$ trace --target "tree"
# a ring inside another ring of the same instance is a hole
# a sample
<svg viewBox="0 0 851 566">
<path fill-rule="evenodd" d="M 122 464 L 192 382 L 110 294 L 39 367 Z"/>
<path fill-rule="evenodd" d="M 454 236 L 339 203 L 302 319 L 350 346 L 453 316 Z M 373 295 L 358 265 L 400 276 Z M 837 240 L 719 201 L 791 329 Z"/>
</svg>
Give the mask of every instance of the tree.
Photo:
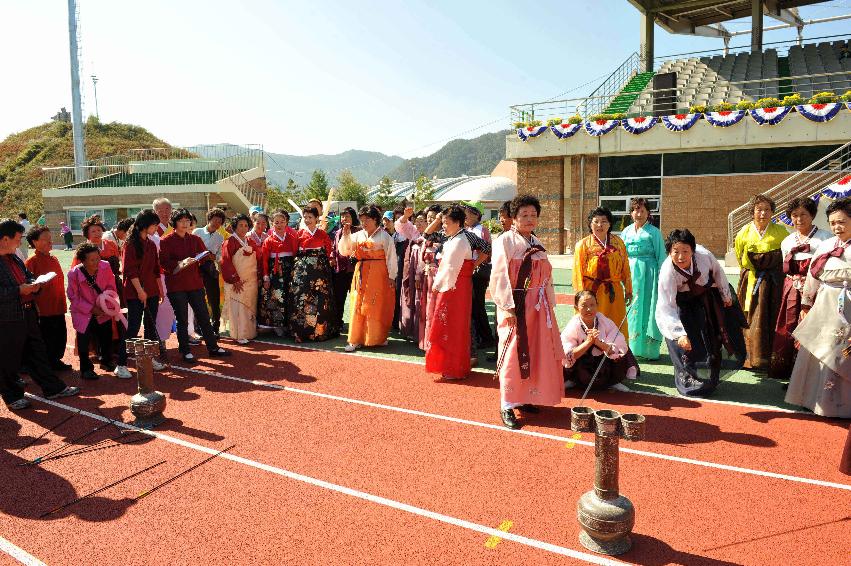
<svg viewBox="0 0 851 566">
<path fill-rule="evenodd" d="M 374 200 L 374 203 L 383 210 L 392 210 L 398 203 L 398 199 L 395 198 L 392 193 L 392 180 L 386 175 L 380 179 L 376 196 Z"/>
<path fill-rule="evenodd" d="M 422 175 L 417 178 L 413 197 L 415 210 L 422 210 L 429 202 L 434 200 L 434 188 L 430 179 Z"/>
<path fill-rule="evenodd" d="M 306 200 L 313 199 L 317 199 L 324 202 L 328 196 L 328 181 L 325 172 L 321 170 L 314 170 L 311 176 L 311 179 L 304 189 L 304 196 Z"/>
<path fill-rule="evenodd" d="M 367 191 L 366 187 L 358 182 L 349 169 L 342 171 L 338 178 L 338 189 L 335 195 L 335 200 L 342 201 L 356 201 L 358 208 L 367 202 Z"/>
<path fill-rule="evenodd" d="M 292 178 L 289 178 L 286 187 L 282 189 L 273 185 L 268 186 L 266 195 L 267 199 L 267 210 L 272 211 L 278 209 L 283 209 L 291 212 L 292 206 L 288 201 L 291 200 L 298 204 L 302 203 L 306 200 L 304 188 L 299 186 Z"/>
</svg>

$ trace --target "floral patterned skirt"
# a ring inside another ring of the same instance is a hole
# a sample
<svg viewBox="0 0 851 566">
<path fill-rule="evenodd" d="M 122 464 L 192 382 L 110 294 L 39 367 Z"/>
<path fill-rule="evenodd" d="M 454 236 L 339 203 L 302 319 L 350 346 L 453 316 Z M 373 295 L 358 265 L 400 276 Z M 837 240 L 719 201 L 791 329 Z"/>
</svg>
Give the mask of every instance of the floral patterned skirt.
<svg viewBox="0 0 851 566">
<path fill-rule="evenodd" d="M 297 342 L 310 341 L 323 341 L 339 335 L 337 322 L 333 283 L 333 272 L 324 250 L 314 249 L 301 251 L 295 259 L 290 287 L 290 331 Z"/>
<path fill-rule="evenodd" d="M 259 296 L 258 317 L 258 325 L 262 327 L 283 329 L 288 332 L 289 324 L 289 295 L 295 257 L 282 257 L 280 258 L 269 258 L 268 270 L 270 278 L 270 288 L 267 290 L 261 287 Z"/>
</svg>

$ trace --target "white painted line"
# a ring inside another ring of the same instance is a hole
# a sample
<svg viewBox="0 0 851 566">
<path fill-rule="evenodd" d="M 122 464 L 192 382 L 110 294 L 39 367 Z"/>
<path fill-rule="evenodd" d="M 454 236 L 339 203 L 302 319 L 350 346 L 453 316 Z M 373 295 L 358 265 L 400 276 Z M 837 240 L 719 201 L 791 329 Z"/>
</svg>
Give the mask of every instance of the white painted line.
<svg viewBox="0 0 851 566">
<path fill-rule="evenodd" d="M 4 552 L 21 563 L 27 566 L 46 566 L 46 564 L 3 537 L 0 537 L 0 551 Z"/>
<path fill-rule="evenodd" d="M 515 430 L 499 425 L 427 412 L 313 391 L 227 375 L 221 373 L 170 365 L 169 367 L 178 370 L 221 378 L 289 392 L 307 395 L 385 410 L 495 430 L 506 433 L 517 434 L 593 447 L 595 442 L 576 439 L 569 437 L 519 429 Z M 820 486 L 851 491 L 851 485 L 735 466 L 629 448 L 621 446 L 619 450 L 625 453 L 734 472 L 779 479 Z"/>
<path fill-rule="evenodd" d="M 479 524 L 394 500 L 315 478 L 229 453 L 221 453 L 217 448 L 211 448 L 158 432 L 140 429 L 126 423 L 116 422 L 117 426 L 127 429 L 134 430 L 180 446 L 211 455 L 218 454 L 218 458 L 225 459 L 297 481 L 416 515 L 491 536 L 495 536 L 534 548 L 569 557 L 589 563 L 604 566 L 623 566 L 627 563 L 579 551 Z M 29 397 L 63 409 L 77 412 L 76 408 L 28 394 Z M 111 422 L 107 418 L 85 411 L 80 411 L 81 415 L 104 422 Z"/>
</svg>

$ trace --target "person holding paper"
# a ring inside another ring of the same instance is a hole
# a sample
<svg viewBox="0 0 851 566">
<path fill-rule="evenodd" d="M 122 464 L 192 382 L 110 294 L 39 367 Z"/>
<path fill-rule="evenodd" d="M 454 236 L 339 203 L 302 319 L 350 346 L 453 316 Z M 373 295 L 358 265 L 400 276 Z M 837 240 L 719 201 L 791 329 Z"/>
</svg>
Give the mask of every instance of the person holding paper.
<svg viewBox="0 0 851 566">
<path fill-rule="evenodd" d="M 67 310 L 65 295 L 63 270 L 57 258 L 51 254 L 52 240 L 50 228 L 44 226 L 35 226 L 26 234 L 27 241 L 35 250 L 35 254 L 28 258 L 25 264 L 28 270 L 39 279 L 44 276 L 54 276 L 42 285 L 42 291 L 35 296 L 35 302 L 38 312 L 40 329 L 46 346 L 48 359 L 51 369 L 57 371 L 70 370 L 71 366 L 63 362 L 67 341 L 67 331 L 65 317 Z"/>
<path fill-rule="evenodd" d="M 219 347 L 211 325 L 205 301 L 204 287 L 199 268 L 201 262 L 214 261 L 201 238 L 189 233 L 192 217 L 191 213 L 185 208 L 174 210 L 170 221 L 173 231 L 162 238 L 160 245 L 160 263 L 164 274 L 167 294 L 176 317 L 179 349 L 184 361 L 191 364 L 197 361 L 190 349 L 188 329 L 188 310 L 190 305 L 194 314 L 196 323 L 200 328 L 210 356 L 215 357 L 229 356 L 230 352 Z"/>
<path fill-rule="evenodd" d="M 222 248 L 225 238 L 220 232 L 220 228 L 226 223 L 226 214 L 221 208 L 213 208 L 207 214 L 207 223 L 205 227 L 196 228 L 192 233 L 201 238 L 207 249 L 214 257 L 215 261 L 211 262 L 202 262 L 201 267 L 201 274 L 203 282 L 211 316 L 211 323 L 215 334 L 219 335 L 221 316 L 221 301 L 219 285 L 219 271 L 218 266 L 221 262 L 222 256 Z"/>
</svg>

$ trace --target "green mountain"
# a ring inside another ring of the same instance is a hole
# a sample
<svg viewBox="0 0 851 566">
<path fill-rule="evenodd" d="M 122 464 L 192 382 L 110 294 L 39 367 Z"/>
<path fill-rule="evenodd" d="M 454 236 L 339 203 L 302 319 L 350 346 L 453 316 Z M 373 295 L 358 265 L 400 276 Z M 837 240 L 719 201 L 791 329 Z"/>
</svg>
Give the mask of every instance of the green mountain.
<svg viewBox="0 0 851 566">
<path fill-rule="evenodd" d="M 74 165 L 73 140 L 70 122 L 49 122 L 9 136 L 0 143 L 0 216 L 7 217 L 24 210 L 30 218 L 37 218 L 44 212 L 41 191 L 46 185 L 41 171 L 42 167 Z M 122 153 L 130 149 L 172 147 L 144 129 L 135 125 L 116 123 L 102 124 L 92 116 L 85 125 L 86 152 L 89 160 Z"/>
<path fill-rule="evenodd" d="M 384 173 L 402 163 L 403 159 L 397 156 L 390 156 L 377 152 L 357 150 L 350 150 L 334 155 L 318 155 L 300 156 L 272 153 L 266 153 L 267 180 L 271 183 L 280 187 L 286 186 L 288 178 L 293 178 L 296 183 L 303 185 L 307 184 L 313 171 L 318 169 L 325 171 L 332 185 L 336 184 L 336 179 L 342 171 L 348 169 L 360 183 L 371 184 L 377 183 Z"/>
<path fill-rule="evenodd" d="M 388 175 L 392 180 L 411 180 L 413 176 L 422 175 L 441 178 L 489 174 L 493 169 L 505 156 L 505 137 L 508 131 L 502 131 L 485 134 L 473 139 L 457 139 L 449 142 L 433 154 L 424 157 L 409 159 L 390 171 Z"/>
</svg>

